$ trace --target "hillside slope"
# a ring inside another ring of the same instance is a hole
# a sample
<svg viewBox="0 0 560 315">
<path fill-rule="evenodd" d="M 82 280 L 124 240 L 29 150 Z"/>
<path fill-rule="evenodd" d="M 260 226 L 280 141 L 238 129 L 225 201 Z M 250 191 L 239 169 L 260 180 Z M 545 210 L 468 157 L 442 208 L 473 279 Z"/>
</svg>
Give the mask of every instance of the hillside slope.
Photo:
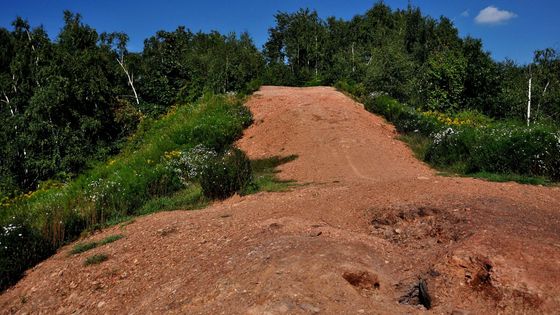
<svg viewBox="0 0 560 315">
<path fill-rule="evenodd" d="M 558 311 L 560 303 L 560 189 L 507 183 L 493 183 L 467 178 L 437 177 L 435 172 L 414 158 L 408 148 L 397 139 L 393 127 L 334 89 L 325 87 L 303 88 L 264 87 L 247 102 L 256 120 L 237 144 L 253 158 L 297 154 L 297 159 L 280 167 L 280 177 L 305 184 L 283 193 L 263 193 L 242 197 L 234 197 L 199 211 L 164 212 L 136 219 L 133 223 L 108 229 L 90 238 L 96 240 L 117 233 L 125 234 L 125 238 L 80 255 L 68 256 L 69 246 L 63 248 L 54 256 L 35 267 L 15 286 L 0 295 L 0 313 L 80 313 L 289 314 L 394 314 L 422 312 L 428 304 L 435 313 L 447 313 L 460 309 L 483 313 L 507 312 L 548 313 Z M 94 253 L 106 253 L 110 259 L 98 265 L 84 267 L 83 260 Z M 418 297 L 426 288 L 430 295 Z"/>
</svg>

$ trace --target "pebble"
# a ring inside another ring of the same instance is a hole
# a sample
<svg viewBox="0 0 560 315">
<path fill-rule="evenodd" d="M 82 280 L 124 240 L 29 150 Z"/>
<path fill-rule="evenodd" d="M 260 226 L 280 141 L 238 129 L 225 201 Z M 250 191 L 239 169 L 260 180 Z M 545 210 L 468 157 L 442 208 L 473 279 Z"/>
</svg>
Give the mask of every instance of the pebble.
<svg viewBox="0 0 560 315">
<path fill-rule="evenodd" d="M 310 232 L 309 235 L 311 237 L 316 237 L 321 235 L 322 233 L 322 231 L 312 231 L 314 232 Z"/>
<path fill-rule="evenodd" d="M 301 308 L 312 313 L 319 313 L 321 309 L 313 305 L 306 303 L 304 303 L 300 305 Z"/>
</svg>

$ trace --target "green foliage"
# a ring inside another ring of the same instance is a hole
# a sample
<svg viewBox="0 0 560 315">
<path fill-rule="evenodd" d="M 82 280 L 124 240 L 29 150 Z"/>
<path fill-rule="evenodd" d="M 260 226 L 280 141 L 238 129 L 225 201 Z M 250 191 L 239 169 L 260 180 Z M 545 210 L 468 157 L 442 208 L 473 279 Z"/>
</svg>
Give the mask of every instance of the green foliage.
<svg viewBox="0 0 560 315">
<path fill-rule="evenodd" d="M 88 266 L 102 263 L 103 262 L 108 260 L 108 255 L 101 253 L 99 254 L 95 254 L 87 258 L 86 259 L 84 262 L 84 266 Z"/>
<path fill-rule="evenodd" d="M 560 133 L 557 129 L 542 125 L 538 125 L 527 128 L 523 126 L 517 126 L 510 123 L 504 123 L 488 128 L 477 128 L 467 127 L 455 129 L 450 128 L 440 133 L 434 135 L 434 140 L 427 153 L 426 158 L 429 162 L 442 166 L 448 166 L 458 163 L 462 163 L 465 173 L 490 172 L 504 174 L 511 173 L 535 177 L 545 177 L 556 181 L 560 179 Z"/>
<path fill-rule="evenodd" d="M 227 149 L 223 154 L 210 158 L 208 162 L 208 167 L 203 170 L 200 175 L 200 182 L 204 195 L 209 198 L 216 199 L 221 199 L 226 198 L 238 191 L 242 191 L 250 182 L 252 178 L 252 174 L 251 163 L 243 151 L 235 148 Z"/>
<path fill-rule="evenodd" d="M 417 133 L 409 133 L 405 134 L 399 135 L 399 139 L 407 144 L 411 149 L 416 157 L 420 160 L 425 160 L 426 155 L 431 143 L 431 139 L 427 136 Z"/>
<path fill-rule="evenodd" d="M 115 234 L 117 235 L 111 235 L 99 241 L 85 242 L 87 243 L 80 243 L 75 245 L 69 253 L 73 255 L 82 253 L 90 250 L 99 246 L 105 245 L 116 241 L 119 240 L 124 237 L 124 236 L 120 234 Z"/>
<path fill-rule="evenodd" d="M 365 98 L 366 94 L 366 90 L 364 85 L 361 83 L 351 83 L 345 80 L 341 80 L 336 82 L 334 86 L 339 90 L 343 91 L 348 93 L 354 97 L 356 97 L 359 99 Z"/>
<path fill-rule="evenodd" d="M 522 184 L 539 185 L 549 185 L 553 183 L 549 179 L 542 177 L 529 176 L 525 175 L 521 175 L 510 173 L 502 173 L 480 172 L 468 174 L 468 176 L 487 180 L 497 182 L 517 182 Z"/>
<path fill-rule="evenodd" d="M 212 191 L 225 191 L 240 190 L 250 174 L 250 168 L 241 168 L 243 172 L 237 172 L 237 168 L 247 164 L 238 150 L 229 149 L 231 144 L 241 136 L 243 130 L 252 120 L 250 113 L 237 99 L 220 96 L 207 96 L 198 103 L 175 107 L 159 120 L 144 119 L 137 133 L 130 137 L 121 153 L 104 163 L 100 163 L 74 180 L 64 185 L 45 185 L 45 188 L 25 195 L 20 198 L 3 201 L 0 207 L 0 231 L 6 232 L 0 236 L 2 254 L 0 261 L 6 272 L 4 287 L 16 281 L 25 269 L 49 255 L 59 246 L 76 238 L 85 230 L 101 226 L 108 222 L 121 220 L 133 215 L 155 211 L 158 199 L 177 195 L 181 191 L 198 185 L 198 178 L 182 177 L 175 166 L 173 157 L 198 146 L 205 146 L 221 154 L 223 163 L 230 172 L 226 174 L 231 181 L 224 189 L 220 181 L 214 188 L 210 183 L 205 187 Z M 203 201 L 200 190 L 194 189 L 175 201 L 174 206 L 180 205 L 186 208 L 199 206 Z M 218 166 L 208 163 L 204 168 Z"/>
<path fill-rule="evenodd" d="M 55 248 L 48 239 L 41 232 L 32 226 L 31 219 L 23 213 L 15 215 L 4 221 L 7 224 L 2 224 L 0 231 L 0 290 L 4 290 L 20 278 L 22 273 L 30 266 L 34 265 L 43 259 L 51 255 L 55 252 Z"/>
<path fill-rule="evenodd" d="M 431 110 L 444 111 L 450 111 L 457 110 L 462 102 L 467 61 L 461 53 L 449 50 L 444 50 L 446 51 L 433 53 L 428 59 L 427 63 L 424 68 L 424 73 L 422 81 L 422 85 L 426 95 L 426 107 Z"/>
<path fill-rule="evenodd" d="M 155 36 L 151 37 L 146 40 L 141 62 L 135 69 L 140 75 L 138 82 L 139 92 L 144 103 L 161 105 L 168 107 L 178 102 L 182 103 L 195 101 L 206 92 L 219 93 L 234 92 L 249 93 L 257 89 L 260 84 L 258 80 L 261 74 L 264 64 L 263 59 L 247 33 L 243 33 L 238 37 L 233 33 L 226 36 L 214 31 L 208 34 L 200 33 L 193 33 L 181 25 L 174 32 L 158 31 Z"/>
<path fill-rule="evenodd" d="M 497 63 L 485 52 L 481 41 L 470 37 L 460 38 L 451 20 L 443 17 L 437 20 L 422 14 L 419 8 L 410 6 L 404 10 L 392 10 L 382 2 L 378 2 L 369 10 L 348 20 L 331 17 L 320 19 L 315 11 L 301 10 L 292 13 L 280 12 L 275 16 L 276 24 L 269 31 L 269 40 L 265 43 L 263 52 L 266 62 L 263 78 L 265 84 L 303 86 L 321 84 L 333 84 L 357 97 L 362 97 L 368 94 L 378 95 L 387 94 L 416 108 L 441 112 L 477 111 L 493 118 L 525 119 L 527 99 L 527 79 L 533 77 L 533 120 L 560 122 L 560 55 L 553 49 L 537 50 L 532 65 L 520 66 L 509 61 Z"/>
<path fill-rule="evenodd" d="M 260 79 L 253 79 L 247 83 L 245 87 L 241 92 L 241 93 L 245 95 L 249 95 L 258 90 L 259 90 L 262 84 L 262 80 Z"/>
<path fill-rule="evenodd" d="M 373 112 L 383 115 L 386 119 L 394 124 L 398 131 L 403 132 L 417 132 L 424 135 L 428 135 L 443 128 L 443 124 L 433 117 L 424 115 L 419 111 L 407 105 L 403 104 L 392 98 L 387 96 L 381 96 L 374 98 L 368 98 L 365 103 L 366 109 Z"/>
<path fill-rule="evenodd" d="M 202 208 L 208 204 L 208 199 L 204 197 L 202 190 L 199 184 L 191 184 L 190 186 L 171 195 L 154 198 L 146 202 L 139 210 L 135 211 L 136 214 L 141 215 L 162 211 L 177 210 L 179 209 L 184 210 L 190 210 Z"/>
<path fill-rule="evenodd" d="M 414 62 L 410 56 L 406 54 L 406 51 L 402 49 L 402 44 L 400 44 L 397 38 L 381 47 L 376 47 L 372 49 L 370 59 L 367 66 L 363 80 L 366 90 L 371 91 L 383 92 L 401 100 L 408 99 L 412 92 L 414 82 L 410 79 L 414 77 L 416 71 Z"/>
<path fill-rule="evenodd" d="M 70 254 L 74 254 L 73 255 L 85 252 L 95 248 L 99 245 L 98 244 L 97 242 L 90 242 L 86 243 L 80 243 L 75 245 L 70 252 Z"/>
<path fill-rule="evenodd" d="M 81 15 L 65 12 L 64 18 L 65 22 L 56 42 L 51 42 L 43 28 L 32 29 L 27 22 L 18 18 L 13 24 L 13 31 L 2 30 L 2 35 L 7 41 L 0 43 L 3 59 L 0 69 L 0 93 L 4 102 L 0 109 L 0 153 L 4 158 L 0 162 L 0 177 L 7 179 L 0 181 L 1 194 L 8 195 L 37 188 L 39 182 L 53 178 L 64 179 L 73 176 L 86 167 L 90 160 L 104 157 L 118 149 L 119 139 L 128 135 L 134 128 L 134 121 L 117 119 L 116 113 L 124 104 L 118 97 L 127 89 L 115 65 L 116 54 L 107 47 L 99 44 L 100 37 L 95 30 L 81 23 Z"/>
<path fill-rule="evenodd" d="M 319 71 L 325 68 L 327 55 L 324 44 L 327 36 L 327 32 L 324 21 L 319 18 L 317 12 L 306 9 L 301 9 L 294 13 L 290 13 L 280 12 L 275 15 L 276 22 L 276 26 L 269 29 L 269 39 L 264 46 L 264 56 L 269 66 L 266 70 L 265 77 L 272 81 L 266 82 L 273 84 L 296 85 L 303 85 L 307 83 L 313 84 L 319 82 Z M 289 69 L 284 62 L 287 60 L 290 65 Z"/>
<path fill-rule="evenodd" d="M 140 121 L 147 117 L 156 117 L 166 112 L 169 107 L 179 103 L 193 102 L 207 93 L 251 93 L 260 87 L 260 78 L 264 64 L 263 58 L 247 33 L 223 35 L 216 32 L 195 34 L 181 26 L 174 32 L 160 31 L 146 41 L 143 53 L 129 53 L 126 47 L 129 36 L 123 33 L 100 33 L 83 23 L 80 15 L 65 11 L 64 24 L 55 42 L 51 41 L 42 27 L 32 29 L 27 21 L 18 18 L 13 24 L 13 30 L 0 29 L 0 100 L 0 153 L 4 158 L 0 160 L 0 196 L 13 196 L 36 188 L 41 181 L 55 178 L 64 181 L 71 179 L 96 161 L 102 160 L 121 149 L 124 139 L 135 131 Z"/>
</svg>

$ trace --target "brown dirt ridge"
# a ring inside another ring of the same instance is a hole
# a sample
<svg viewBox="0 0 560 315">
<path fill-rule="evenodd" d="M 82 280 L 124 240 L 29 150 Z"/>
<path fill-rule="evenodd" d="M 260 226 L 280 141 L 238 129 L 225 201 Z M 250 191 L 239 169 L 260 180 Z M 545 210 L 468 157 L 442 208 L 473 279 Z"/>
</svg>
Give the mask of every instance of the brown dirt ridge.
<svg viewBox="0 0 560 315">
<path fill-rule="evenodd" d="M 90 238 L 96 240 L 118 233 L 125 234 L 123 239 L 79 255 L 69 256 L 70 245 L 61 249 L 57 254 L 33 268 L 17 285 L 0 295 L 0 313 L 5 314 L 291 314 L 506 314 L 559 313 L 560 306 L 560 189 L 508 183 L 495 183 L 469 178 L 440 177 L 430 168 L 414 158 L 409 149 L 399 140 L 393 127 L 341 93 L 329 87 L 294 88 L 265 86 L 251 97 L 247 104 L 253 113 L 255 122 L 237 143 L 252 158 L 298 155 L 297 159 L 281 166 L 280 177 L 306 183 L 287 192 L 262 193 L 216 202 L 204 210 L 164 212 L 139 218 L 129 225 L 110 228 Z M 97 253 L 107 253 L 108 260 L 97 265 L 83 266 L 84 257 Z"/>
</svg>

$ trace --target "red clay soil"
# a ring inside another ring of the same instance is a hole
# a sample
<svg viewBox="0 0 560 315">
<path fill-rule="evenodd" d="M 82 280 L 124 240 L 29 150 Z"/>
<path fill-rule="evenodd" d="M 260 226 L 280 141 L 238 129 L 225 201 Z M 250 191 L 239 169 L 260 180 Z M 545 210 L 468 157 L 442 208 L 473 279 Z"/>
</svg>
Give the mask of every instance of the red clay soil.
<svg viewBox="0 0 560 315">
<path fill-rule="evenodd" d="M 329 87 L 304 88 L 264 87 L 247 102 L 256 120 L 237 144 L 253 158 L 298 154 L 297 159 L 280 167 L 280 177 L 306 183 L 287 192 L 261 193 L 243 197 L 236 196 L 202 210 L 165 212 L 138 218 L 128 226 L 111 228 L 89 238 L 95 240 L 121 232 L 126 238 L 79 255 L 69 256 L 70 246 L 64 247 L 54 256 L 30 270 L 20 282 L 0 296 L 0 312 L 58 314 L 90 313 L 134 314 L 157 313 L 202 314 L 395 314 L 431 312 L 439 314 L 560 313 L 560 189 L 508 183 L 495 183 L 466 178 L 439 177 L 432 169 L 415 159 L 408 148 L 398 140 L 394 128 L 382 119 L 365 111 L 362 106 Z M 98 265 L 83 266 L 84 259 L 94 253 L 106 253 L 110 259 Z"/>
</svg>

